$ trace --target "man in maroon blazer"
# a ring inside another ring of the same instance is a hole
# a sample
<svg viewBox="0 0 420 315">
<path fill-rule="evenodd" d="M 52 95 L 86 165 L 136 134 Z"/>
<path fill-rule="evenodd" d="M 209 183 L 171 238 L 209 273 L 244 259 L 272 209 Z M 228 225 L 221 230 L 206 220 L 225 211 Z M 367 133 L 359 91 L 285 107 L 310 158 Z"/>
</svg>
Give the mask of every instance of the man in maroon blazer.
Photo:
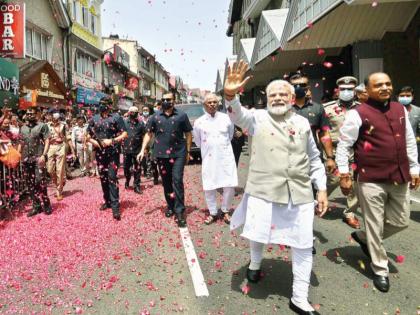
<svg viewBox="0 0 420 315">
<path fill-rule="evenodd" d="M 389 291 L 388 264 L 387 252 L 383 246 L 383 240 L 406 228 L 409 222 L 410 207 L 409 188 L 417 189 L 420 184 L 416 141 L 408 117 L 408 113 L 400 103 L 390 101 L 393 90 L 391 79 L 384 73 L 372 73 L 367 79 L 365 83 L 369 97 L 367 101 L 356 108 L 349 111 L 341 128 L 336 160 L 340 174 L 340 186 L 344 194 L 348 194 L 351 187 L 351 181 L 348 164 L 349 148 L 354 148 L 356 166 L 355 175 L 358 185 L 358 196 L 364 217 L 365 231 L 356 232 L 352 233 L 353 239 L 358 242 L 365 254 L 371 258 L 371 267 L 374 273 L 374 285 L 380 291 L 385 292 Z"/>
</svg>

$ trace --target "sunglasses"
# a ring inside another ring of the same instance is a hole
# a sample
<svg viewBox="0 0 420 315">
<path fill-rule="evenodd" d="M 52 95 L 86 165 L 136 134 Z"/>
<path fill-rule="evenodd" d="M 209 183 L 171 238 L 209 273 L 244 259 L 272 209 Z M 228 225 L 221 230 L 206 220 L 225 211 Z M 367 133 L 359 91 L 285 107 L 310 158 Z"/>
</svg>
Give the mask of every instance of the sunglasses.
<svg viewBox="0 0 420 315">
<path fill-rule="evenodd" d="M 162 98 L 162 101 L 171 102 L 174 100 L 171 98 Z"/>
</svg>

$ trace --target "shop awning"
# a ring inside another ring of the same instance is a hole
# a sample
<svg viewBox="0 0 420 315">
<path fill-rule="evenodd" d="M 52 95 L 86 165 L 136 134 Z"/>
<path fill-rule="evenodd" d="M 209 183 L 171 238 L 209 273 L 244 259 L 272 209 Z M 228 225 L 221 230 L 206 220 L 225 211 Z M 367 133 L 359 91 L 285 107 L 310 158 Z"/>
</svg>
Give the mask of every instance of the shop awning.
<svg viewBox="0 0 420 315">
<path fill-rule="evenodd" d="M 256 64 L 274 52 L 280 47 L 280 43 L 288 14 L 289 9 L 279 9 L 277 10 L 273 10 L 263 11 L 261 17 L 255 42 L 255 44 L 250 64 L 251 68 L 254 68 Z"/>
<path fill-rule="evenodd" d="M 249 38 L 245 39 L 241 39 L 240 42 L 240 50 L 238 56 L 238 61 L 240 60 L 244 60 L 245 62 L 250 63 L 254 49 L 256 38 Z"/>
<path fill-rule="evenodd" d="M 28 92 L 35 91 L 37 96 L 37 105 L 42 106 L 58 106 L 63 107 L 66 105 L 67 91 L 64 83 L 48 61 L 42 60 L 35 61 L 25 64 L 20 67 L 20 86 L 21 92 L 25 94 Z"/>
<path fill-rule="evenodd" d="M 386 32 L 401 32 L 405 31 L 408 25 L 413 18 L 420 6 L 419 1 L 394 1 L 392 2 L 378 1 L 377 6 L 372 6 L 372 1 L 354 1 L 349 5 L 344 2 L 334 8 L 312 25 L 306 25 L 301 32 L 296 33 L 291 31 L 281 44 L 282 49 L 287 50 L 298 50 L 322 48 L 341 47 L 360 41 L 369 40 L 381 40 Z M 298 16 L 299 12 L 295 12 L 296 16 L 292 19 L 293 23 L 298 23 Z"/>
</svg>

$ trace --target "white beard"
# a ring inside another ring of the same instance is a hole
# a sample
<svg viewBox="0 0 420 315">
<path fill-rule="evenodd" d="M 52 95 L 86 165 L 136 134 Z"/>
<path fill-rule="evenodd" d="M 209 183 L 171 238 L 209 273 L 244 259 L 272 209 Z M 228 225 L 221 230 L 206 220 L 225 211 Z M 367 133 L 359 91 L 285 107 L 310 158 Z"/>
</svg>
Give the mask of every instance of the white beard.
<svg viewBox="0 0 420 315">
<path fill-rule="evenodd" d="M 268 112 L 273 115 L 277 116 L 281 116 L 284 115 L 291 109 L 292 105 L 291 104 L 287 104 L 283 106 L 279 106 L 271 107 L 273 106 L 268 106 Z"/>
</svg>

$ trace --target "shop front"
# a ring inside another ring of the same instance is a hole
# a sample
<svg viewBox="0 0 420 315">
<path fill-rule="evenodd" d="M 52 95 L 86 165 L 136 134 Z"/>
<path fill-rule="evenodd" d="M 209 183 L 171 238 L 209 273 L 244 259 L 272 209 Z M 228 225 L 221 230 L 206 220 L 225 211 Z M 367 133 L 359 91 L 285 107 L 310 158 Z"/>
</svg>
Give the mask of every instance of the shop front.
<svg viewBox="0 0 420 315">
<path fill-rule="evenodd" d="M 0 107 L 7 107 L 16 108 L 18 103 L 19 91 L 19 71 L 18 67 L 14 64 L 5 60 L 4 58 L 0 58 Z"/>
<path fill-rule="evenodd" d="M 23 65 L 20 69 L 20 91 L 23 96 L 20 102 L 20 109 L 25 109 L 31 106 L 37 106 L 43 108 L 52 108 L 65 109 L 68 104 L 67 97 L 67 92 L 63 82 L 50 64 L 46 61 L 36 61 Z"/>
</svg>

